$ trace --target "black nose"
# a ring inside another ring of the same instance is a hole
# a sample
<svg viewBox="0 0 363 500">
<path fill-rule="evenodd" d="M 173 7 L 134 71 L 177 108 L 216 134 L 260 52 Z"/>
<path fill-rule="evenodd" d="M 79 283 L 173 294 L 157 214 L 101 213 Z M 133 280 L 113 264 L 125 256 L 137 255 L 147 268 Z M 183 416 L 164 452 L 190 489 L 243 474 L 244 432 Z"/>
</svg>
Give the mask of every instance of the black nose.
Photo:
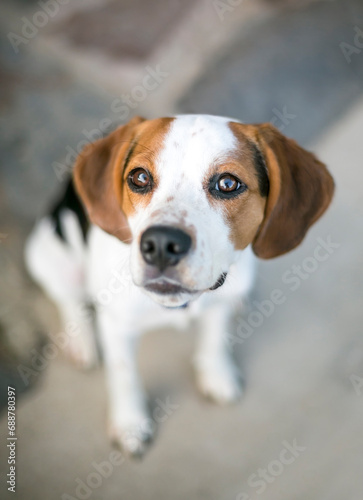
<svg viewBox="0 0 363 500">
<path fill-rule="evenodd" d="M 140 248 L 144 260 L 149 264 L 155 266 L 162 272 L 166 267 L 176 265 L 187 253 L 191 246 L 191 237 L 182 230 L 168 226 L 163 226 L 159 225 L 148 228 L 143 234 L 141 238 Z"/>
</svg>

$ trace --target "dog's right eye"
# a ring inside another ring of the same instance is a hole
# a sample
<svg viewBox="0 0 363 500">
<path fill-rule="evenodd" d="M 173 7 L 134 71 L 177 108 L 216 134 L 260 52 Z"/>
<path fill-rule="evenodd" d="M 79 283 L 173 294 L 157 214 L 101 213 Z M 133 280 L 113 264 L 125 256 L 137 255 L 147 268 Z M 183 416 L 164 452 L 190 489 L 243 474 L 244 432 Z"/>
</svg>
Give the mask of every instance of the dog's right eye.
<svg viewBox="0 0 363 500">
<path fill-rule="evenodd" d="M 141 193 L 145 193 L 150 191 L 152 187 L 152 182 L 153 180 L 151 175 L 148 171 L 144 169 L 139 167 L 140 168 L 133 169 L 130 173 L 127 179 L 130 189 L 136 192 Z"/>
</svg>

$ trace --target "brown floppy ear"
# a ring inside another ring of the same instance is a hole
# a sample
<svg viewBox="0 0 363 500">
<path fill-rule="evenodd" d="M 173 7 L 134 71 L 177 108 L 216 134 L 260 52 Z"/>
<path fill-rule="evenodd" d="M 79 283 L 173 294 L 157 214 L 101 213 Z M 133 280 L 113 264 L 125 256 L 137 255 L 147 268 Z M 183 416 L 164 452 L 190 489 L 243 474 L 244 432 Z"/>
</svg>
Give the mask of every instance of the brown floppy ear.
<svg viewBox="0 0 363 500">
<path fill-rule="evenodd" d="M 264 219 L 254 240 L 252 246 L 256 256 L 267 259 L 275 257 L 294 249 L 303 239 L 308 229 L 324 212 L 330 204 L 334 191 L 334 181 L 325 166 L 311 153 L 301 148 L 295 141 L 284 136 L 274 127 L 269 124 L 256 125 L 257 132 L 256 138 L 263 153 L 268 171 L 270 189 L 266 205 Z"/>
<path fill-rule="evenodd" d="M 126 242 L 130 242 L 131 234 L 126 217 L 121 209 L 115 189 L 117 166 L 121 164 L 125 159 L 132 146 L 136 134 L 135 127 L 145 119 L 139 117 L 135 117 L 127 124 L 120 127 L 106 137 L 86 146 L 77 159 L 74 167 L 73 174 L 76 189 L 86 208 L 90 220 L 107 232 Z"/>
</svg>

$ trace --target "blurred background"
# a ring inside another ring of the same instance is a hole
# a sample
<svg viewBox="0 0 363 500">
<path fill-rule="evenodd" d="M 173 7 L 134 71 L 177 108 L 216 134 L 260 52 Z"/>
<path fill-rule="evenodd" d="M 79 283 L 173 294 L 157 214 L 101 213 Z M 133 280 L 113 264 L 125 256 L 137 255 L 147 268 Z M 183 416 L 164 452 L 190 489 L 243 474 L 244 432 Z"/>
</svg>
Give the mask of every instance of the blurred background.
<svg viewBox="0 0 363 500">
<path fill-rule="evenodd" d="M 363 3 L 359 0 L 158 0 L 2 0 L 0 26 L 2 34 L 0 52 L 1 109 L 0 224 L 0 496 L 31 500 L 72 499 L 130 499 L 307 500 L 361 500 L 363 495 L 363 306 L 362 195 L 363 173 Z M 255 327 L 249 337 L 241 340 L 237 329 L 231 333 L 233 351 L 246 386 L 243 400 L 234 407 L 220 408 L 202 400 L 195 389 L 190 361 L 196 332 L 154 332 L 143 339 L 140 352 L 141 371 L 152 399 L 171 397 L 175 407 L 160 426 L 156 441 L 140 464 L 124 460 L 103 469 L 99 464 L 109 462 L 112 450 L 106 435 L 106 396 L 102 366 L 88 373 L 78 372 L 46 338 L 60 329 L 54 308 L 27 277 L 22 261 L 23 243 L 37 217 L 42 215 L 69 173 L 78 150 L 136 114 L 150 118 L 176 113 L 204 113 L 230 116 L 246 122 L 270 122 L 305 147 L 315 152 L 328 166 L 336 181 L 337 191 L 332 207 L 310 232 L 303 245 L 286 256 L 260 264 L 255 292 L 241 317 L 246 321 L 277 288 L 287 299 Z M 7 385 L 17 388 L 17 483 L 15 495 L 7 492 Z M 291 449 L 289 464 L 282 459 L 284 449 Z"/>
</svg>

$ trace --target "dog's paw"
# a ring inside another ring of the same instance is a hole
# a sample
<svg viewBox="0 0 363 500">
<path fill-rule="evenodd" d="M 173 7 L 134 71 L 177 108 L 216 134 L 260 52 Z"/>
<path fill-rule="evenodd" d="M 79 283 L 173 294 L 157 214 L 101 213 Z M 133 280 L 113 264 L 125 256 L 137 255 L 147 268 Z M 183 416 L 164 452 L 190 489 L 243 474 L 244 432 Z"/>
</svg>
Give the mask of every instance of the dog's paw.
<svg viewBox="0 0 363 500">
<path fill-rule="evenodd" d="M 241 397 L 242 393 L 242 387 L 236 370 L 232 363 L 225 361 L 226 362 L 210 363 L 202 367 L 196 368 L 196 373 L 197 385 L 201 393 L 206 397 L 219 404 L 226 404 L 233 403 Z"/>
<path fill-rule="evenodd" d="M 142 458 L 151 442 L 153 441 L 155 430 L 153 421 L 145 415 L 141 415 L 132 419 L 116 418 L 111 419 L 108 426 L 108 433 L 112 444 L 122 450 L 128 458 L 138 459 Z"/>
</svg>

